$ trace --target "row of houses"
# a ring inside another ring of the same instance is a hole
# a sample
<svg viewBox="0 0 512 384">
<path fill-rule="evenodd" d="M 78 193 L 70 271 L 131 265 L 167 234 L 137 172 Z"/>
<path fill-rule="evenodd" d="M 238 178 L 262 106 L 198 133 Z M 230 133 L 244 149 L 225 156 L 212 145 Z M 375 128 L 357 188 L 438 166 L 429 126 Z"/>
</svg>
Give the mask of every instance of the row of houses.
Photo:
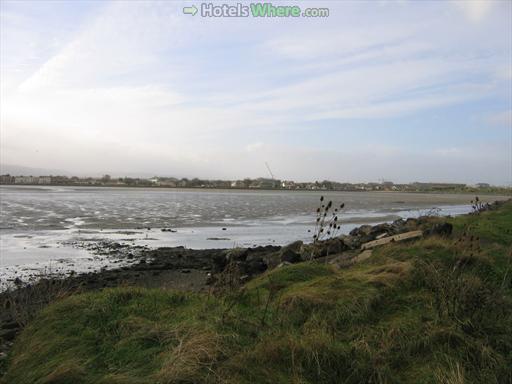
<svg viewBox="0 0 512 384">
<path fill-rule="evenodd" d="M 192 179 L 168 177 L 154 177 L 149 179 L 139 178 L 113 178 L 108 175 L 98 178 L 89 177 L 85 178 L 60 176 L 14 176 L 7 174 L 0 176 L 0 184 L 37 185 L 95 185 L 118 186 L 152 186 L 176 188 L 220 188 L 265 189 L 312 190 L 362 191 L 402 191 L 406 192 L 413 191 L 418 192 L 441 191 L 463 191 L 469 188 L 487 189 L 492 187 L 487 183 L 479 183 L 474 186 L 457 183 L 423 183 L 417 182 L 406 184 L 395 184 L 389 181 L 383 181 L 379 183 L 343 183 L 325 180 L 313 182 L 299 182 L 266 178 L 248 179 L 231 181 L 227 180 L 203 180 L 196 178 Z"/>
<path fill-rule="evenodd" d="M 49 176 L 18 176 L 4 175 L 0 175 L 0 184 L 27 184 L 31 185 L 38 184 L 51 184 L 53 179 Z"/>
</svg>

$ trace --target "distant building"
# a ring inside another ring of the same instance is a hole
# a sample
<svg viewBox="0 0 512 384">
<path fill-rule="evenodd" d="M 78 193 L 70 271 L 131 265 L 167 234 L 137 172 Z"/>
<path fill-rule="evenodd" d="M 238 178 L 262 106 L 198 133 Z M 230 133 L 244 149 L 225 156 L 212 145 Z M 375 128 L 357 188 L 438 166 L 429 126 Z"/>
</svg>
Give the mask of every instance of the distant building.
<svg viewBox="0 0 512 384">
<path fill-rule="evenodd" d="M 489 188 L 490 186 L 490 184 L 486 183 L 478 183 L 477 182 L 476 187 L 481 188 Z"/>
<path fill-rule="evenodd" d="M 294 181 L 286 181 L 286 180 L 281 182 L 281 187 L 287 189 L 296 189 L 297 187 Z"/>
<path fill-rule="evenodd" d="M 281 184 L 280 180 L 271 179 L 265 178 L 259 178 L 255 180 L 254 180 L 250 186 L 250 188 L 255 188 L 268 189 L 279 188 L 280 184 Z"/>
<path fill-rule="evenodd" d="M 161 186 L 174 188 L 177 187 L 177 182 L 173 180 L 167 180 L 163 179 L 165 180 L 160 180 L 159 185 Z"/>
<path fill-rule="evenodd" d="M 38 179 L 38 184 L 51 184 L 52 179 L 51 178 L 50 176 L 40 176 Z"/>
<path fill-rule="evenodd" d="M 244 188 L 246 185 L 247 184 L 243 181 L 241 180 L 231 181 L 231 187 L 234 188 Z"/>
<path fill-rule="evenodd" d="M 13 184 L 14 182 L 14 177 L 8 174 L 4 175 L 0 175 L 0 184 Z"/>
<path fill-rule="evenodd" d="M 38 184 L 39 179 L 38 177 L 28 176 L 16 176 L 14 180 L 14 183 L 17 184 Z"/>
<path fill-rule="evenodd" d="M 416 182 L 411 184 L 418 190 L 455 190 L 462 189 L 466 187 L 466 184 L 448 183 L 428 183 Z"/>
</svg>

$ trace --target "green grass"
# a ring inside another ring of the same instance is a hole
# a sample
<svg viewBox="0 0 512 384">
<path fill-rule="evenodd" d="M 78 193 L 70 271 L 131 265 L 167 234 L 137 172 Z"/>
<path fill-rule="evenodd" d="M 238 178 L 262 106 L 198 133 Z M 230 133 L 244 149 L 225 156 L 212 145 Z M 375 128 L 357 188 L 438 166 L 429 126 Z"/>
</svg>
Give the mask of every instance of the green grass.
<svg viewBox="0 0 512 384">
<path fill-rule="evenodd" d="M 512 204 L 508 203 L 498 211 L 451 219 L 456 231 L 450 239 L 433 237 L 406 244 L 393 244 L 377 249 L 369 260 L 339 271 L 329 265 L 307 262 L 274 270 L 251 281 L 241 290 L 219 296 L 133 288 L 121 288 L 72 296 L 47 307 L 19 336 L 10 357 L 4 383 L 402 383 L 512 383 Z"/>
</svg>

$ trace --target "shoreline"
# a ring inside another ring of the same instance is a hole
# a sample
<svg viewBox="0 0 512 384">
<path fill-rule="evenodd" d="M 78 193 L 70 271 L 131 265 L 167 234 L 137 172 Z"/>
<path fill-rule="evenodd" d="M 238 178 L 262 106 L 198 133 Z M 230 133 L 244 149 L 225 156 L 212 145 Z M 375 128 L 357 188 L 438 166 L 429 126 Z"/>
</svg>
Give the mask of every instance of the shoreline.
<svg viewBox="0 0 512 384">
<path fill-rule="evenodd" d="M 205 190 L 206 191 L 223 191 L 246 192 L 256 192 L 260 191 L 271 192 L 297 192 L 320 193 L 341 192 L 356 193 L 387 193 L 396 194 L 400 193 L 415 194 L 454 194 L 492 196 L 504 197 L 507 196 L 512 196 L 512 188 L 504 187 L 496 187 L 498 191 L 482 191 L 477 188 L 466 190 L 417 190 L 413 191 L 407 190 L 372 190 L 350 189 L 304 189 L 270 188 L 251 188 L 231 187 L 227 188 L 217 187 L 181 187 L 141 185 L 100 185 L 70 184 L 0 184 L 0 187 L 65 187 L 74 188 L 78 187 L 88 188 L 145 189 L 191 191 Z"/>
<path fill-rule="evenodd" d="M 2 270 L 0 270 L 0 292 L 16 277 L 24 282 L 33 283 L 49 270 L 55 274 L 65 276 L 69 274 L 94 272 L 103 269 L 113 269 L 133 264 L 133 258 L 129 260 L 122 254 L 135 254 L 161 248 L 182 247 L 193 250 L 244 248 L 251 248 L 270 245 L 281 246 L 300 240 L 306 243 L 313 241 L 311 231 L 315 222 L 304 222 L 304 218 L 314 220 L 308 216 L 300 216 L 301 220 L 296 220 L 292 217 L 280 221 L 268 220 L 257 225 L 244 225 L 240 222 L 232 222 L 202 227 L 197 226 L 165 228 L 92 229 L 75 227 L 64 229 L 19 231 L 15 229 L 3 231 L 2 242 Z M 369 225 L 373 226 L 402 219 L 415 218 L 431 214 L 432 210 L 422 209 L 408 209 L 397 211 L 393 214 L 387 211 L 379 214 L 371 210 L 359 217 L 356 212 L 341 220 L 342 234 L 348 235 L 350 231 L 362 225 Z M 456 205 L 443 206 L 437 213 L 440 217 L 456 216 L 470 212 L 469 207 Z"/>
<path fill-rule="evenodd" d="M 223 275 L 235 265 L 239 282 L 243 284 L 267 271 L 292 264 L 310 260 L 331 264 L 337 268 L 345 268 L 363 260 L 364 246 L 391 236 L 416 232 L 425 236 L 449 236 L 453 230 L 448 217 L 423 216 L 418 218 L 400 219 L 390 224 L 364 225 L 354 228 L 349 234 L 335 237 L 315 243 L 307 244 L 299 240 L 285 246 L 263 246 L 244 248 L 216 248 L 197 250 L 180 247 L 162 247 L 155 249 L 134 248 L 129 246 L 119 246 L 109 250 L 111 254 L 123 255 L 134 263 L 114 269 L 103 269 L 99 271 L 80 274 L 72 274 L 64 278 L 52 276 L 43 277 L 37 283 L 24 285 L 21 281 L 15 283 L 16 288 L 0 293 L 0 304 L 3 309 L 0 316 L 0 372 L 2 367 L 2 362 L 7 356 L 18 333 L 23 329 L 25 318 L 21 318 L 12 307 L 13 303 L 23 303 L 29 319 L 54 300 L 74 294 L 101 290 L 114 287 L 139 287 L 201 292 L 211 292 L 223 279 Z M 508 201 L 497 201 L 486 209 L 495 210 Z"/>
</svg>

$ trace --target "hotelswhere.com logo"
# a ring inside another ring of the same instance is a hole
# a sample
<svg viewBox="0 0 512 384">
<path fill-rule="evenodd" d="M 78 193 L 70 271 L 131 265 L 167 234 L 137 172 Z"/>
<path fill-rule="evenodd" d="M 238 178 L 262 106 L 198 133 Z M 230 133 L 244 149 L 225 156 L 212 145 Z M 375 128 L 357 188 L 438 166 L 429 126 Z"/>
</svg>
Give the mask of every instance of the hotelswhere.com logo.
<svg viewBox="0 0 512 384">
<path fill-rule="evenodd" d="M 329 17 L 329 8 L 302 8 L 297 5 L 275 5 L 271 3 L 252 3 L 248 5 L 239 3 L 235 4 L 224 4 L 202 3 L 198 6 L 194 5 L 183 8 L 183 13 L 194 16 L 197 14 L 203 17 L 263 17 L 277 18 L 288 17 Z"/>
</svg>

